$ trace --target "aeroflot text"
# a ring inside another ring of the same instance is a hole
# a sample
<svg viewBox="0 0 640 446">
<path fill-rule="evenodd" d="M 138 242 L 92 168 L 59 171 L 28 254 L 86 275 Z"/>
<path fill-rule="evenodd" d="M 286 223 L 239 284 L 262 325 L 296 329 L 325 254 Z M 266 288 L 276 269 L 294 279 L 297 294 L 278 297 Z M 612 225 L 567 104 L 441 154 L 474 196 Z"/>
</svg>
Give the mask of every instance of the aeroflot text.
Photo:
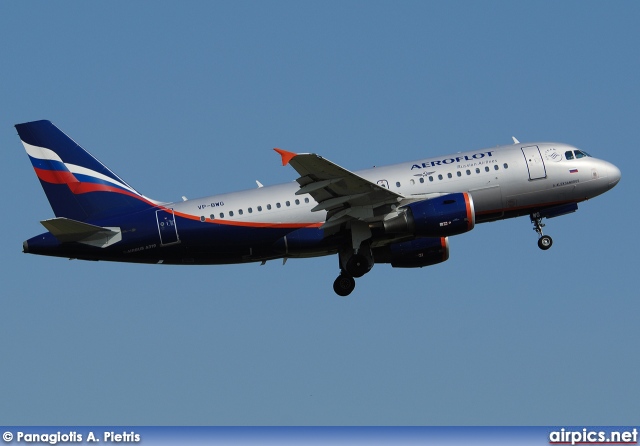
<svg viewBox="0 0 640 446">
<path fill-rule="evenodd" d="M 421 164 L 416 164 L 412 165 L 411 170 L 415 169 L 419 169 L 451 164 L 456 163 L 462 161 L 473 161 L 481 159 L 485 157 L 493 157 L 493 151 L 488 151 L 486 152 L 482 152 L 476 153 L 472 155 L 459 156 L 455 158 L 451 158 L 435 161 L 425 162 Z"/>
</svg>

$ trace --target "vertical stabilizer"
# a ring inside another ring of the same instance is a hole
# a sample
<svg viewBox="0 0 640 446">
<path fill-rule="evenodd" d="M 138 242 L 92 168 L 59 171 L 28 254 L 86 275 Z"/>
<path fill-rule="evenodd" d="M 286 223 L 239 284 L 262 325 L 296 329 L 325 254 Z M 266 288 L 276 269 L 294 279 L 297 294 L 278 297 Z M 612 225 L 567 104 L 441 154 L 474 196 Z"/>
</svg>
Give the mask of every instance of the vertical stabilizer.
<svg viewBox="0 0 640 446">
<path fill-rule="evenodd" d="M 16 129 L 56 216 L 82 221 L 113 216 L 125 213 L 134 212 L 152 207 L 154 203 L 144 197 L 50 122 L 43 120 L 15 125 Z"/>
</svg>

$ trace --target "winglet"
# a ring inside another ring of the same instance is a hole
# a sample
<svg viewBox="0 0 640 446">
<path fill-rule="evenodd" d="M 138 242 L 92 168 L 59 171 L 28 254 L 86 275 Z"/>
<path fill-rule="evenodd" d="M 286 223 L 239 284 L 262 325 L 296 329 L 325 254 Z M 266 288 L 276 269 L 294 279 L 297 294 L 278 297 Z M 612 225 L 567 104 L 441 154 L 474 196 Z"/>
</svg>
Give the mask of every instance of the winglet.
<svg viewBox="0 0 640 446">
<path fill-rule="evenodd" d="M 275 151 L 281 155 L 282 159 L 282 165 L 285 166 L 289 163 L 291 159 L 298 155 L 295 153 L 286 151 L 278 148 L 274 148 Z"/>
</svg>

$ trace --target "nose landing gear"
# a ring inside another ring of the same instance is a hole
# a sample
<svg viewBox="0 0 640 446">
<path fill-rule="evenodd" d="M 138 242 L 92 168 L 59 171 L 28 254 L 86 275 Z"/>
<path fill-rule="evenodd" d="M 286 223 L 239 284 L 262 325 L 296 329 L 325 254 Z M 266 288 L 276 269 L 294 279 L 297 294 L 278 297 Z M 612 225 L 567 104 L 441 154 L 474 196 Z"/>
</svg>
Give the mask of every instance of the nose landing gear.
<svg viewBox="0 0 640 446">
<path fill-rule="evenodd" d="M 538 212 L 530 214 L 531 223 L 532 222 L 534 226 L 533 230 L 538 233 L 539 237 L 538 243 L 538 247 L 542 250 L 548 250 L 552 246 L 553 242 L 552 238 L 547 235 L 543 235 L 542 228 L 546 225 L 542 223 L 542 218 Z"/>
<path fill-rule="evenodd" d="M 547 235 L 544 235 L 540 237 L 538 241 L 538 245 L 540 249 L 545 250 L 549 249 L 552 245 L 553 241 L 551 237 Z"/>
</svg>

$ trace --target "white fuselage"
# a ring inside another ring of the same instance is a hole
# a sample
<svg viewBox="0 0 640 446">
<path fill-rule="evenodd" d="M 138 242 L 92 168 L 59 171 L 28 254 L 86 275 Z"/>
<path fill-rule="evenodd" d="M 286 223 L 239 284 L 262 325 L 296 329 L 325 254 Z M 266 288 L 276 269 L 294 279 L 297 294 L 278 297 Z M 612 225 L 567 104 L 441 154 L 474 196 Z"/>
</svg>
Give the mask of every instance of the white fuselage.
<svg viewBox="0 0 640 446">
<path fill-rule="evenodd" d="M 472 195 L 478 220 L 508 217 L 510 212 L 526 213 L 527 209 L 571 202 L 580 202 L 603 193 L 615 186 L 620 178 L 620 171 L 611 163 L 588 156 L 570 159 L 565 154 L 579 150 L 572 146 L 559 143 L 526 143 L 485 149 L 367 169 L 354 172 L 363 178 L 404 196 L 407 202 L 455 192 L 468 192 Z M 200 217 L 203 221 L 214 221 L 220 224 L 317 224 L 326 221 L 326 211 L 311 212 L 316 203 L 310 195 L 294 195 L 301 188 L 297 182 L 283 184 L 217 195 L 169 204 L 176 212 Z"/>
</svg>

